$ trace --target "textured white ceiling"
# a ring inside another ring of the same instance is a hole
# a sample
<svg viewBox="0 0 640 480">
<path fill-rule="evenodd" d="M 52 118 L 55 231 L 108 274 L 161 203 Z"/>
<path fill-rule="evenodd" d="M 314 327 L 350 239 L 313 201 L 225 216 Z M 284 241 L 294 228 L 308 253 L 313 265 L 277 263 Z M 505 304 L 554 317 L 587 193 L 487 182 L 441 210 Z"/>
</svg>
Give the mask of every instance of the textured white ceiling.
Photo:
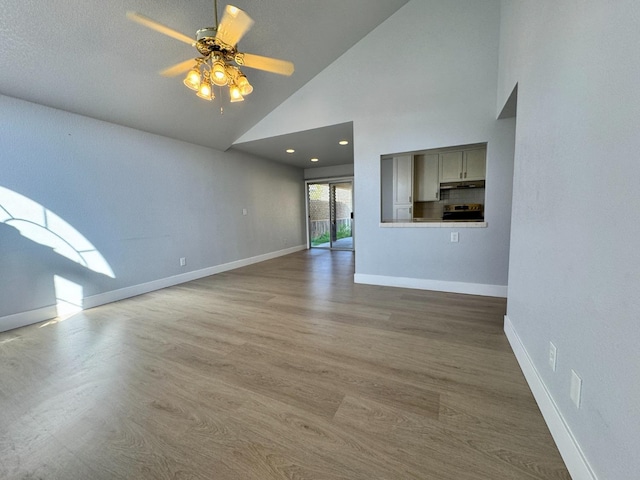
<svg viewBox="0 0 640 480">
<path fill-rule="evenodd" d="M 0 0 L 0 93 L 60 109 L 221 150 L 225 150 L 246 131 L 409 0 L 235 0 L 233 4 L 244 10 L 255 20 L 255 24 L 238 46 L 241 51 L 290 60 L 295 63 L 296 71 L 290 78 L 246 68 L 246 73 L 255 90 L 244 102 L 230 104 L 224 90 L 213 103 L 203 101 L 182 85 L 181 77 L 164 79 L 156 72 L 198 54 L 194 48 L 127 20 L 125 16 L 127 10 L 136 11 L 190 36 L 198 29 L 214 24 L 213 0 L 66 0 L 62 2 L 44 2 L 40 0 Z M 218 9 L 221 13 L 228 2 L 220 1 Z M 224 106 L 224 115 L 220 115 L 220 106 Z"/>
</svg>

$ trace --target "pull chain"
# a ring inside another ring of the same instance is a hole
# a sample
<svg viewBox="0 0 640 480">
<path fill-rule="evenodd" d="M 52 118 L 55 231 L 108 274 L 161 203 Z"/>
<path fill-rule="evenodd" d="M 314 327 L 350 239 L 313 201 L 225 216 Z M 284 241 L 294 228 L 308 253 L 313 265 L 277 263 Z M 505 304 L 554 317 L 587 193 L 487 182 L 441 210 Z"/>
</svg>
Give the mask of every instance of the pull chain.
<svg viewBox="0 0 640 480">
<path fill-rule="evenodd" d="M 217 99 L 218 98 L 222 103 L 222 87 L 218 86 L 217 85 L 218 95 Z M 221 105 L 220 108 L 220 115 L 223 115 L 224 113 L 223 105 Z"/>
</svg>

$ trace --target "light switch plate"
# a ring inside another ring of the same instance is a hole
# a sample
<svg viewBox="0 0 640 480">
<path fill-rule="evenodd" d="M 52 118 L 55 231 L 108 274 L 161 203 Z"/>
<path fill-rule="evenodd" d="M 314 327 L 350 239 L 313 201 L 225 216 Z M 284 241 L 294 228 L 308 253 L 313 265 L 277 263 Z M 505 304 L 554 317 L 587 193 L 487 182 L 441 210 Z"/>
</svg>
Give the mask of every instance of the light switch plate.
<svg viewBox="0 0 640 480">
<path fill-rule="evenodd" d="M 557 357 L 557 349 L 555 345 L 551 342 L 549 342 L 549 365 L 554 372 L 556 371 Z"/>
<path fill-rule="evenodd" d="M 571 399 L 577 408 L 580 408 L 581 401 L 582 379 L 572 368 L 571 373 L 571 386 L 570 393 Z"/>
</svg>

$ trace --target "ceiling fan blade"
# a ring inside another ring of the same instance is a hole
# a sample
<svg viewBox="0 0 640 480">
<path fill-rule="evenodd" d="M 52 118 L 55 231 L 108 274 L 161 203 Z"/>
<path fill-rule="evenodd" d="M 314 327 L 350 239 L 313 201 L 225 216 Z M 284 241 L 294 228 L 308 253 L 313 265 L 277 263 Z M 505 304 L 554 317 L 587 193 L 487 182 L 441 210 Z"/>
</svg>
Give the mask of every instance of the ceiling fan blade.
<svg viewBox="0 0 640 480">
<path fill-rule="evenodd" d="M 289 76 L 293 73 L 295 68 L 293 63 L 289 61 L 272 58 L 263 56 L 246 53 L 237 54 L 242 57 L 242 65 L 247 67 L 265 71 L 282 75 Z"/>
<path fill-rule="evenodd" d="M 165 69 L 160 72 L 159 71 L 160 75 L 167 77 L 173 77 L 181 74 L 188 71 L 197 63 L 195 59 L 190 59 L 172 66 Z"/>
<path fill-rule="evenodd" d="M 135 22 L 164 34 L 178 40 L 188 44 L 192 46 L 195 45 L 195 40 L 185 35 L 136 12 L 128 11 L 126 14 L 127 18 Z"/>
<path fill-rule="evenodd" d="M 217 29 L 216 39 L 230 46 L 235 46 L 238 42 L 252 26 L 254 22 L 248 15 L 246 12 L 232 5 L 227 5 L 221 21 Z"/>
</svg>

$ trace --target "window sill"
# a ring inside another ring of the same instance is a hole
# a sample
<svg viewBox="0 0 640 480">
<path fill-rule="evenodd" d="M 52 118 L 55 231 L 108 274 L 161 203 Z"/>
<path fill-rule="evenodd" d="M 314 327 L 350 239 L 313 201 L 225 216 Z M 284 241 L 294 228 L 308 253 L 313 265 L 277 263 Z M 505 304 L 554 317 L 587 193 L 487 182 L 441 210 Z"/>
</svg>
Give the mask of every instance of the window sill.
<svg viewBox="0 0 640 480">
<path fill-rule="evenodd" d="M 468 222 L 470 221 L 456 222 L 452 221 L 444 222 L 432 221 L 434 222 L 424 221 L 392 221 L 390 222 L 380 222 L 378 227 L 385 228 L 485 228 L 488 226 L 487 222 Z"/>
</svg>

